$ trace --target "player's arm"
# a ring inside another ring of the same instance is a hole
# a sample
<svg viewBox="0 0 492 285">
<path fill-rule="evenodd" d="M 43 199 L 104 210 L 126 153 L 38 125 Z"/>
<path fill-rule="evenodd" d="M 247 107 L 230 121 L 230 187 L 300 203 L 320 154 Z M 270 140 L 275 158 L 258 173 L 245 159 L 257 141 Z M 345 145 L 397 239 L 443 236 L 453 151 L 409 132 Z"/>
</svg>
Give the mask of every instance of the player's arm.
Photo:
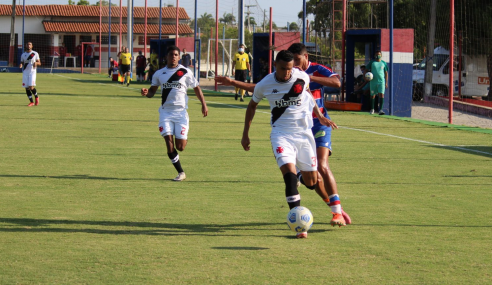
<svg viewBox="0 0 492 285">
<path fill-rule="evenodd" d="M 38 58 L 35 62 L 35 67 L 40 66 L 41 66 L 41 63 L 39 59 Z"/>
<path fill-rule="evenodd" d="M 194 90 L 196 96 L 201 103 L 202 105 L 202 111 L 203 117 L 206 117 L 208 114 L 208 108 L 205 101 L 203 93 L 200 87 L 198 86 L 192 89 Z"/>
<path fill-rule="evenodd" d="M 232 73 L 233 77 L 235 74 L 235 65 L 236 59 L 234 56 L 234 61 L 233 59 L 231 67 Z"/>
<path fill-rule="evenodd" d="M 386 84 L 385 88 L 388 88 L 388 73 L 389 72 L 385 71 L 385 86 Z"/>
<path fill-rule="evenodd" d="M 158 88 L 158 86 L 151 86 L 150 89 L 142 88 L 141 90 L 141 94 L 142 96 L 146 96 L 148 98 L 152 98 L 155 94 Z"/>
<path fill-rule="evenodd" d="M 308 88 L 307 92 L 308 91 L 310 97 L 314 104 L 313 111 L 316 116 L 319 120 L 321 124 L 332 128 L 333 129 L 338 129 L 338 126 L 332 121 L 326 118 L 319 108 L 310 90 Z"/>
<path fill-rule="evenodd" d="M 247 62 L 247 65 L 248 73 L 252 72 L 251 71 L 251 67 L 249 62 Z"/>
<path fill-rule="evenodd" d="M 213 79 L 218 83 L 227 86 L 232 86 L 245 90 L 249 92 L 254 92 L 254 87 L 255 89 L 256 84 L 252 83 L 248 83 L 234 80 L 230 78 L 225 76 L 217 76 Z"/>
<path fill-rule="evenodd" d="M 341 86 L 340 80 L 339 80 L 337 76 L 326 77 L 316 76 L 309 76 L 311 81 L 322 85 L 325 86 L 336 88 L 340 88 Z"/>
<path fill-rule="evenodd" d="M 246 111 L 245 120 L 242 139 L 241 143 L 245 151 L 249 151 L 250 149 L 250 145 L 249 132 L 250 126 L 255 115 L 256 109 L 258 104 L 254 100 L 250 100 Z"/>
</svg>

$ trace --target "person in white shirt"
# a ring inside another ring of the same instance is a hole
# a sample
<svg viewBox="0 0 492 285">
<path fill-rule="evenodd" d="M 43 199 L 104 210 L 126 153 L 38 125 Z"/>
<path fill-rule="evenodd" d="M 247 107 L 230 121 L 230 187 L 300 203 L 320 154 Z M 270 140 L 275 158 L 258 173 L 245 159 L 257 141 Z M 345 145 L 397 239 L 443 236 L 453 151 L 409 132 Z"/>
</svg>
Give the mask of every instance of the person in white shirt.
<svg viewBox="0 0 492 285">
<path fill-rule="evenodd" d="M 306 73 L 294 67 L 294 55 L 285 49 L 278 53 L 275 62 L 276 71 L 266 76 L 255 86 L 253 96 L 247 108 L 243 133 L 241 143 L 245 151 L 250 151 L 249 130 L 258 104 L 264 97 L 269 101 L 271 113 L 271 125 L 272 129 L 270 137 L 273 152 L 285 183 L 285 196 L 290 209 L 300 205 L 301 198 L 297 188 L 296 164 L 301 171 L 306 187 L 313 190 L 318 183 L 323 183 L 321 176 L 318 176 L 317 167 L 316 144 L 311 129 L 313 125 L 312 112 L 314 111 L 322 125 L 337 128 L 336 124 L 323 116 L 309 91 L 310 78 Z M 297 233 L 297 238 L 307 238 L 307 232 Z"/>
<path fill-rule="evenodd" d="M 26 42 L 25 52 L 21 56 L 21 62 L 19 67 L 22 69 L 23 75 L 22 86 L 25 90 L 30 102 L 27 107 L 35 106 L 39 105 L 39 99 L 36 88 L 36 67 L 41 66 L 40 58 L 38 53 L 32 50 L 33 46 L 32 42 Z M 33 102 L 33 94 L 36 100 Z"/>
<path fill-rule="evenodd" d="M 159 122 L 159 130 L 165 141 L 167 148 L 167 154 L 179 174 L 173 181 L 183 181 L 186 177 L 179 160 L 179 156 L 177 150 L 184 151 L 187 143 L 187 136 L 189 129 L 189 119 L 187 111 L 188 105 L 188 100 L 187 91 L 188 87 L 193 88 L 196 96 L 202 104 L 201 112 L 205 118 L 208 114 L 208 109 L 202 92 L 198 82 L 191 71 L 178 63 L 180 59 L 180 51 L 178 47 L 174 46 L 170 46 L 167 50 L 166 57 L 167 65 L 154 73 L 150 89 L 141 88 L 141 95 L 150 98 L 154 96 L 159 86 L 161 86 L 162 94 L 161 106 L 159 108 L 160 117 Z"/>
</svg>

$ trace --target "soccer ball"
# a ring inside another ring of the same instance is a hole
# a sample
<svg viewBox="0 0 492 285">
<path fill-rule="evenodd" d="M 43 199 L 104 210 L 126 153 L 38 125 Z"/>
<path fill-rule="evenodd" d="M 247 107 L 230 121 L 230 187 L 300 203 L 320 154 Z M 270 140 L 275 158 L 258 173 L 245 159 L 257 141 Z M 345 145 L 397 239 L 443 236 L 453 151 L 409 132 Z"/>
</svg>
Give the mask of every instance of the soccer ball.
<svg viewBox="0 0 492 285">
<path fill-rule="evenodd" d="M 306 232 L 310 229 L 313 223 L 313 216 L 311 212 L 308 208 L 300 206 L 292 208 L 287 216 L 287 223 L 290 229 L 295 232 L 297 233 Z"/>
<path fill-rule="evenodd" d="M 366 82 L 367 81 L 371 81 L 373 78 L 373 74 L 371 72 L 367 72 L 365 75 Z"/>
</svg>

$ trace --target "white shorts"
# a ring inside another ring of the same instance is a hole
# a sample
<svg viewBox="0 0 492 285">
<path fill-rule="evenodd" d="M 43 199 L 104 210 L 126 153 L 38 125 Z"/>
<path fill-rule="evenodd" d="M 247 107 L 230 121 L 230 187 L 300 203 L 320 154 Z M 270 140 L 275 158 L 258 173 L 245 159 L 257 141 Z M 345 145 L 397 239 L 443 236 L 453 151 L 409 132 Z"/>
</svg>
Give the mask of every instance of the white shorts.
<svg viewBox="0 0 492 285">
<path fill-rule="evenodd" d="M 189 118 L 188 114 L 186 110 L 178 112 L 164 112 L 160 106 L 159 111 L 159 129 L 161 136 L 174 135 L 178 139 L 187 139 L 187 135 L 189 130 Z"/>
<path fill-rule="evenodd" d="M 272 132 L 270 136 L 273 152 L 279 167 L 288 163 L 295 164 L 301 171 L 317 171 L 317 167 L 316 144 L 311 130 L 300 133 L 276 133 Z"/>
<path fill-rule="evenodd" d="M 27 74 L 23 72 L 23 76 L 22 85 L 23 88 L 27 88 L 31 86 L 36 86 L 36 72 Z"/>
</svg>

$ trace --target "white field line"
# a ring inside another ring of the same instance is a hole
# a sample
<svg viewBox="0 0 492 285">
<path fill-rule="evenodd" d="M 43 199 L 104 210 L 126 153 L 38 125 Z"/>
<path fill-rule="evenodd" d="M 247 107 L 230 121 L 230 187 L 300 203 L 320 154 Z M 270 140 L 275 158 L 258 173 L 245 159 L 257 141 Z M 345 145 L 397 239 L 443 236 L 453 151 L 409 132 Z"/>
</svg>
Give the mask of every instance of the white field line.
<svg viewBox="0 0 492 285">
<path fill-rule="evenodd" d="M 487 155 L 492 157 L 492 153 L 471 149 L 463 147 L 456 146 L 452 146 L 421 140 L 392 135 L 373 131 L 359 129 L 347 127 L 339 126 L 341 128 L 356 131 L 369 133 L 377 135 L 390 137 L 399 139 L 427 144 L 451 149 L 455 149 L 463 151 Z M 244 107 L 217 102 L 207 101 L 209 103 L 217 104 L 226 106 L 234 108 L 247 109 Z M 62 77 L 76 80 L 85 81 L 84 79 L 79 79 L 61 75 L 55 74 L 56 75 Z M 123 88 L 137 90 L 141 89 L 126 87 L 118 84 L 115 86 Z M 116 84 L 102 83 L 97 83 L 103 85 L 110 85 L 114 87 Z M 272 114 L 269 112 L 261 111 L 257 111 L 257 113 Z M 198 99 L 190 98 L 192 100 L 198 101 Z"/>
</svg>

